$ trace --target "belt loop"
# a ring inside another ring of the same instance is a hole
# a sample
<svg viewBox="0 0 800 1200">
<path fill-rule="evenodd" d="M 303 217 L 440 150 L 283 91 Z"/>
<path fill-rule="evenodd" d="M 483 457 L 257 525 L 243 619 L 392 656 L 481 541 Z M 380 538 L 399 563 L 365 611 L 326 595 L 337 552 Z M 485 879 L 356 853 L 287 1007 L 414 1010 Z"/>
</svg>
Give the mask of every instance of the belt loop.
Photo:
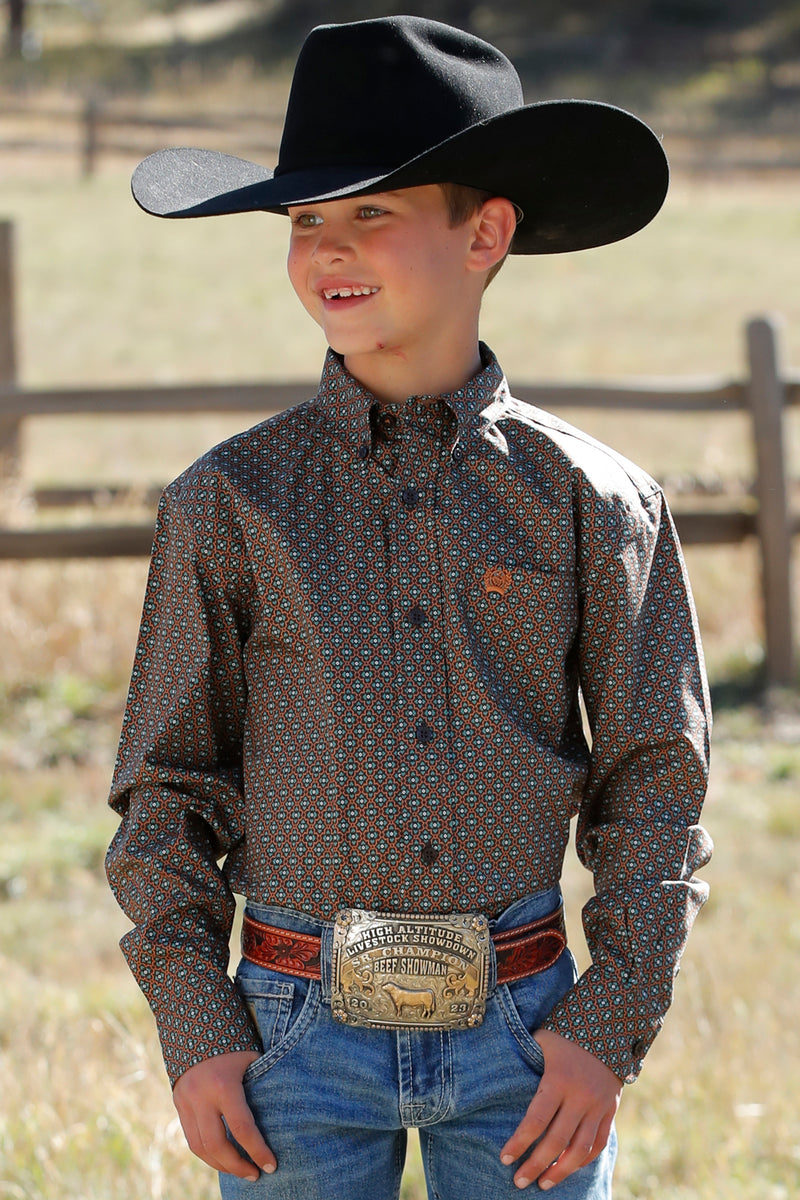
<svg viewBox="0 0 800 1200">
<path fill-rule="evenodd" d="M 331 997 L 332 969 L 332 958 L 333 924 L 325 924 L 321 932 L 321 948 L 320 957 L 321 979 L 321 997 L 324 1003 L 330 1005 Z"/>
<path fill-rule="evenodd" d="M 487 999 L 493 997 L 497 989 L 497 960 L 496 949 L 493 941 L 490 937 L 489 947 L 488 966 L 488 982 Z"/>
</svg>

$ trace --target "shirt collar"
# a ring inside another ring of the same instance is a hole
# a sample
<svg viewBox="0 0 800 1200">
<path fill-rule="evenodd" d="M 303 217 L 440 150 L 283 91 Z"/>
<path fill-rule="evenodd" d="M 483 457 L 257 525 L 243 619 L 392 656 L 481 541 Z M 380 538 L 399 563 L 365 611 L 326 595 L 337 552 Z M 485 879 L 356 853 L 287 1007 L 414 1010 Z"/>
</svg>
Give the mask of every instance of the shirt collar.
<svg viewBox="0 0 800 1200">
<path fill-rule="evenodd" d="M 376 400 L 373 394 L 359 383 L 344 367 L 342 357 L 329 348 L 326 355 L 316 401 L 322 419 L 334 422 L 339 428 L 340 436 L 358 446 L 369 445 L 370 436 L 369 413 Z M 480 343 L 480 351 L 483 367 L 463 387 L 439 397 L 454 411 L 458 421 L 458 441 L 462 442 L 478 428 L 480 415 L 491 405 L 505 400 L 509 393 L 507 382 L 496 357 L 484 343 Z"/>
</svg>

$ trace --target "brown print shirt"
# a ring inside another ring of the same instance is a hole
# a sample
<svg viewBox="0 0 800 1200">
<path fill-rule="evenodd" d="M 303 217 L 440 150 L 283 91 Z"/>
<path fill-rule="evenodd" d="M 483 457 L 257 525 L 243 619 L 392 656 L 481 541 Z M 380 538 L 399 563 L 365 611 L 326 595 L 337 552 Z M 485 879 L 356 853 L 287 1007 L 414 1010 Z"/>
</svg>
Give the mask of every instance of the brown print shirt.
<svg viewBox="0 0 800 1200">
<path fill-rule="evenodd" d="M 111 800 L 122 821 L 107 858 L 110 882 L 135 927 L 122 941 L 129 962 L 155 1013 L 170 1076 L 218 1052 L 258 1048 L 258 1039 L 227 972 L 233 892 L 328 919 L 343 905 L 401 912 L 501 911 L 516 899 L 558 883 L 572 816 L 578 813 L 577 852 L 594 875 L 596 893 L 582 915 L 593 963 L 553 1012 L 547 1026 L 585 1046 L 624 1078 L 633 1079 L 670 1003 L 674 971 L 706 888 L 692 876 L 710 857 L 710 841 L 697 823 L 707 776 L 707 696 L 693 610 L 671 518 L 660 488 L 639 469 L 571 426 L 513 397 L 494 357 L 483 346 L 484 369 L 462 389 L 424 404 L 421 398 L 378 412 L 373 398 L 329 351 L 317 397 L 219 445 L 187 470 L 163 495 Z M 591 750 L 581 726 L 580 692 L 591 729 Z"/>
</svg>

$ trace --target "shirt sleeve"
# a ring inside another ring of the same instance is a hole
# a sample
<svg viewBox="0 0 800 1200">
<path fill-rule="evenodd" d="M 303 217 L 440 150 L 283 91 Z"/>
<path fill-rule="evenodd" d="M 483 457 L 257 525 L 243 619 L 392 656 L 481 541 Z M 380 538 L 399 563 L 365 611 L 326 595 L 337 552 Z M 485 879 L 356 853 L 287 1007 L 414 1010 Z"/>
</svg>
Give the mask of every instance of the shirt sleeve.
<svg viewBox="0 0 800 1200">
<path fill-rule="evenodd" d="M 595 894 L 581 914 L 592 964 L 549 1016 L 546 1027 L 576 1041 L 606 1063 L 623 1081 L 633 1082 L 671 1004 L 674 978 L 693 920 L 707 897 L 707 886 L 693 875 L 711 857 L 711 839 L 697 823 L 707 785 L 710 708 L 695 614 L 679 544 L 663 494 L 657 489 L 633 502 L 621 496 L 601 513 L 596 506 L 585 506 L 579 523 L 582 603 L 579 655 L 581 684 L 592 736 L 591 767 L 578 814 L 576 845 L 581 862 L 594 873 Z"/>
<path fill-rule="evenodd" d="M 107 876 L 118 901 L 135 926 L 120 942 L 125 956 L 156 1017 L 167 1070 L 172 1083 L 192 1064 L 225 1051 L 260 1049 L 257 1034 L 226 970 L 234 900 L 218 861 L 242 840 L 242 741 L 246 694 L 242 650 L 247 628 L 248 573 L 233 521 L 227 517 L 223 491 L 211 481 L 207 486 L 169 489 L 160 505 L 142 620 L 109 802 L 122 819 L 107 856 Z"/>
</svg>

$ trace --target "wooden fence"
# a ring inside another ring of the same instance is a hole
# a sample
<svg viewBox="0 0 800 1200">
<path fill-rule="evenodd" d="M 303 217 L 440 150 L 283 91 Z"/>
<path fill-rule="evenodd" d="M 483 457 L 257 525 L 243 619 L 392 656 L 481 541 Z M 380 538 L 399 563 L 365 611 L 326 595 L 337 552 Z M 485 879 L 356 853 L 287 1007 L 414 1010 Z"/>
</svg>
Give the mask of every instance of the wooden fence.
<svg viewBox="0 0 800 1200">
<path fill-rule="evenodd" d="M 736 543 L 755 536 L 759 543 L 764 614 L 765 672 L 767 685 L 791 685 L 796 682 L 792 584 L 792 536 L 800 532 L 800 515 L 791 511 L 786 462 L 785 409 L 800 404 L 800 372 L 786 372 L 780 363 L 778 327 L 773 320 L 758 318 L 747 323 L 748 373 L 744 380 L 717 380 L 698 385 L 679 380 L 659 386 L 537 385 L 513 385 L 519 398 L 551 410 L 571 408 L 693 414 L 747 412 L 750 416 L 756 466 L 751 505 L 680 507 L 674 515 L 681 539 L 685 545 Z M 10 481 L 19 474 L 20 430 L 26 417 L 94 413 L 103 416 L 240 412 L 267 416 L 306 399 L 316 389 L 316 381 L 304 382 L 126 388 L 26 389 L 17 385 L 15 356 L 12 224 L 0 221 L 0 480 Z M 153 523 L 54 528 L 0 528 L 0 559 L 138 556 L 150 554 Z M 92 488 L 52 488 L 49 499 L 63 505 L 91 502 Z"/>
<path fill-rule="evenodd" d="M 56 107 L 49 97 L 24 96 L 0 95 L 0 152 L 72 158 L 83 176 L 91 176 L 105 157 L 133 162 L 166 145 L 204 145 L 268 163 L 276 160 L 285 108 L 275 96 L 267 112 L 261 107 L 204 113 L 163 109 L 157 112 L 147 105 L 136 106 L 129 100 L 90 95 L 85 98 L 67 97 Z M 800 131 L 795 120 L 784 116 L 765 121 L 731 121 L 710 125 L 691 120 L 665 122 L 660 116 L 651 118 L 666 146 L 675 175 L 794 173 L 800 172 Z"/>
</svg>

